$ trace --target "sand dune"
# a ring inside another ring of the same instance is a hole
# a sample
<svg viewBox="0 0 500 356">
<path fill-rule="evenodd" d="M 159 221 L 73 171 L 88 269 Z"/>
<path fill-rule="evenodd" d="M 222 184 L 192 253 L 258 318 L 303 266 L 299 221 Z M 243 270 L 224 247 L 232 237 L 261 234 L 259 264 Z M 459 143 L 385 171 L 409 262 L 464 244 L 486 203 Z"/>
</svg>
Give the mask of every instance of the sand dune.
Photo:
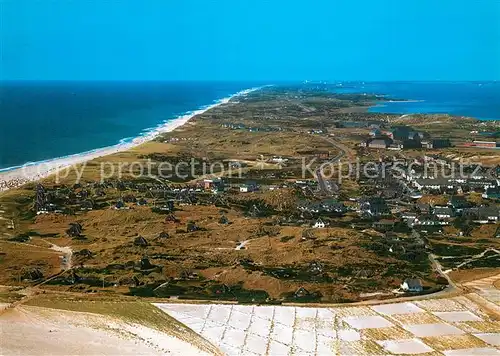
<svg viewBox="0 0 500 356">
<path fill-rule="evenodd" d="M 118 319 L 94 314 L 59 310 L 36 307 L 26 307 L 22 306 L 5 312 L 0 316 L 0 355 L 73 355 L 77 354 L 96 355 L 162 355 L 166 354 L 177 355 L 208 355 L 189 343 L 159 331 L 137 324 L 127 323 Z"/>
</svg>

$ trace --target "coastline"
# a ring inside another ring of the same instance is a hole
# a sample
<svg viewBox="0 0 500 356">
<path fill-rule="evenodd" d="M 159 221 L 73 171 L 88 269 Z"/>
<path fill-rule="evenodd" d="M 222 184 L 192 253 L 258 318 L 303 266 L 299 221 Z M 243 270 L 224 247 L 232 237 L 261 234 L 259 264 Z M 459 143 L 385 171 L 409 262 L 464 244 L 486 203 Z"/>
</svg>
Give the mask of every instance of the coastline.
<svg viewBox="0 0 500 356">
<path fill-rule="evenodd" d="M 0 170 L 0 193 L 12 189 L 17 188 L 27 183 L 39 180 L 47 177 L 63 169 L 101 157 L 125 151 L 152 140 L 162 133 L 170 132 L 184 125 L 192 118 L 216 107 L 227 103 L 234 98 L 246 95 L 254 91 L 261 89 L 263 87 L 255 87 L 240 91 L 227 97 L 219 99 L 214 103 L 184 114 L 172 120 L 166 122 L 149 131 L 146 135 L 137 137 L 129 142 L 121 142 L 115 145 L 96 149 L 76 154 L 55 158 L 37 162 L 29 162 L 24 165 Z"/>
</svg>

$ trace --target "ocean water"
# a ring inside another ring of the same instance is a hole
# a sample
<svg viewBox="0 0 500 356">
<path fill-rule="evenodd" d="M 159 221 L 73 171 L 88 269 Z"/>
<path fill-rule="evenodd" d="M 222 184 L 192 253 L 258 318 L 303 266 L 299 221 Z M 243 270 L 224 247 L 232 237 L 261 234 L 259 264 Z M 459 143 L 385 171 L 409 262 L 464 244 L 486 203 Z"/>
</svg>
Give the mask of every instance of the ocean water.
<svg viewBox="0 0 500 356">
<path fill-rule="evenodd" d="M 208 105 L 242 90 L 272 83 L 238 82 L 25 82 L 0 82 L 0 171 L 30 162 L 36 162 L 110 146 L 144 135 L 165 122 Z M 310 83 L 293 85 L 313 87 L 335 92 L 350 93 L 367 93 L 385 95 L 389 101 L 373 107 L 369 111 L 406 114 L 411 113 L 444 113 L 474 117 L 487 120 L 500 119 L 500 83 L 496 82 L 367 82 L 344 82 L 340 83 Z M 392 99 L 406 99 L 412 101 L 402 102 L 388 102 Z M 288 87 L 292 83 L 282 83 Z"/>
<path fill-rule="evenodd" d="M 500 82 L 494 81 L 490 82 L 365 82 L 337 83 L 329 84 L 332 91 L 350 93 L 365 93 L 385 95 L 389 101 L 370 108 L 370 112 L 405 114 L 420 113 L 433 114 L 446 113 L 451 115 L 472 117 L 483 120 L 500 120 Z M 404 99 L 410 101 L 402 102 L 390 102 L 395 99 Z"/>
<path fill-rule="evenodd" d="M 215 82 L 0 82 L 0 169 L 15 167 L 30 162 L 36 162 L 114 145 L 145 134 L 165 122 L 208 105 L 242 90 L 254 87 L 259 83 Z"/>
</svg>

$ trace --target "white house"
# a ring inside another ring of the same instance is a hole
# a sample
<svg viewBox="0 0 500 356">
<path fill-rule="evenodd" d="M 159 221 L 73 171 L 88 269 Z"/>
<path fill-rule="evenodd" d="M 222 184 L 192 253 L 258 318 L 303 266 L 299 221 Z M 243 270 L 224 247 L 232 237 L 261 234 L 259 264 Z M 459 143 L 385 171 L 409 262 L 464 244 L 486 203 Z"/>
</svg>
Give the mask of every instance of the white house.
<svg viewBox="0 0 500 356">
<path fill-rule="evenodd" d="M 325 228 L 326 224 L 319 218 L 320 219 L 317 219 L 313 226 L 313 228 Z"/>
<path fill-rule="evenodd" d="M 412 292 L 421 292 L 423 291 L 423 287 L 420 280 L 418 279 L 405 279 L 405 280 L 400 286 L 403 291 Z"/>
<path fill-rule="evenodd" d="M 453 212 L 449 207 L 435 206 L 434 209 L 434 214 L 437 218 L 442 219 L 448 219 L 452 217 L 453 213 Z"/>
<path fill-rule="evenodd" d="M 244 184 L 240 185 L 240 192 L 245 192 L 243 193 L 249 192 L 253 192 L 257 190 L 258 188 L 256 183 L 251 181 L 249 181 Z"/>
</svg>

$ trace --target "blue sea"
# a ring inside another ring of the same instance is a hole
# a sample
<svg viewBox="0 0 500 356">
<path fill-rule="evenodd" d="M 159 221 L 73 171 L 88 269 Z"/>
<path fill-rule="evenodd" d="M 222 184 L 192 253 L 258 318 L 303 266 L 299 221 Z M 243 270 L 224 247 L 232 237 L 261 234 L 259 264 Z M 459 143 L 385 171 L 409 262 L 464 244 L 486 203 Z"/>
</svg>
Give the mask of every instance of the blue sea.
<svg viewBox="0 0 500 356">
<path fill-rule="evenodd" d="M 362 93 L 384 95 L 388 101 L 370 108 L 369 112 L 404 114 L 424 113 L 429 114 L 448 114 L 456 116 L 463 116 L 472 117 L 483 120 L 500 120 L 500 82 L 493 81 L 489 82 L 347 82 L 328 84 L 332 91 L 340 93 Z M 409 100 L 405 102 L 392 101 L 397 99 Z"/>
<path fill-rule="evenodd" d="M 242 90 L 270 83 L 240 82 L 22 82 L 0 82 L 0 171 L 29 162 L 36 162 L 110 146 L 132 139 L 153 129 L 165 122 L 208 105 Z M 409 102 L 389 102 L 371 108 L 371 112 L 402 113 L 445 113 L 475 117 L 484 120 L 500 119 L 500 84 L 496 82 L 466 83 L 434 82 L 430 83 L 376 82 L 346 82 L 329 84 L 329 90 L 348 93 L 366 93 L 386 95 L 388 99 L 409 99 Z"/>
<path fill-rule="evenodd" d="M 207 106 L 242 90 L 258 86 L 259 83 L 229 82 L 68 82 L 28 82 L 0 82 L 0 171 L 30 162 L 37 162 L 115 145 L 145 134 L 160 125 L 179 116 Z"/>
</svg>

